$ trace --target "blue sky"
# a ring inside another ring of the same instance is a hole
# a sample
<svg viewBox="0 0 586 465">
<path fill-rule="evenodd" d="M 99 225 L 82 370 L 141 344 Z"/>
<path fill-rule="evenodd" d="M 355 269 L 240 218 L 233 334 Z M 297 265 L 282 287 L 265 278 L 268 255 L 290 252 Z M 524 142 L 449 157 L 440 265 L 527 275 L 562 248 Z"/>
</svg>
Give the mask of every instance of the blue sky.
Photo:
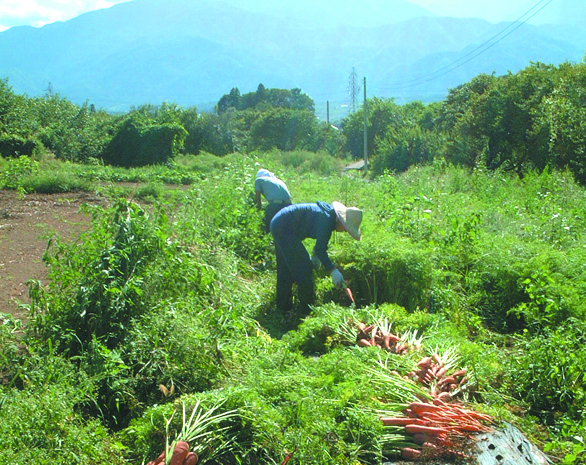
<svg viewBox="0 0 586 465">
<path fill-rule="evenodd" d="M 118 3 L 122 3 L 131 0 L 0 0 L 0 31 L 19 25 L 29 25 L 37 27 L 57 21 L 65 21 L 86 12 L 110 7 Z M 544 0 L 476 0 L 408 0 L 412 3 L 425 7 L 433 13 L 442 16 L 477 17 L 493 22 L 515 20 L 525 13 L 534 6 L 538 5 L 534 12 L 548 2 Z M 532 21 L 537 23 L 546 21 L 547 13 L 547 7 L 544 11 L 536 14 Z M 353 1 L 360 5 L 360 0 L 339 0 L 343 1 Z"/>
</svg>

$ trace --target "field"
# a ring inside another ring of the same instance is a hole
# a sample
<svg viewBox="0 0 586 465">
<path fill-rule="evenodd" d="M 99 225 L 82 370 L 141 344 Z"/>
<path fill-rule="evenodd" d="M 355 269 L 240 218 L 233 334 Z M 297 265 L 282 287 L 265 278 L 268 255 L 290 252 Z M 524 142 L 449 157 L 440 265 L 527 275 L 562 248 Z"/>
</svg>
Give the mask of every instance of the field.
<svg viewBox="0 0 586 465">
<path fill-rule="evenodd" d="M 522 182 L 511 173 L 486 173 L 437 164 L 369 179 L 357 172 L 341 173 L 338 160 L 321 158 L 318 169 L 311 166 L 312 154 L 196 158 L 174 168 L 136 171 L 62 165 L 71 179 L 98 179 L 81 191 L 45 194 L 0 190 L 1 314 L 0 349 L 0 445 L 11 463 L 42 463 L 40 451 L 52 450 L 52 460 L 76 463 L 148 463 L 169 444 L 188 437 L 202 464 L 284 463 L 370 465 L 400 461 L 403 449 L 423 449 L 430 463 L 448 463 L 459 458 L 468 431 L 514 424 L 537 446 L 567 463 L 582 463 L 581 443 L 572 439 L 583 434 L 585 338 L 584 266 L 586 202 L 584 192 L 564 173 L 529 174 Z M 322 269 L 315 270 L 317 301 L 310 315 L 282 316 L 274 308 L 275 269 L 272 239 L 261 232 L 261 213 L 254 208 L 251 183 L 259 166 L 267 166 L 287 182 L 296 202 L 338 200 L 364 209 L 363 238 L 359 243 L 343 233 L 333 236 L 329 252 L 355 295 L 355 306 Z M 434 425 L 452 428 L 450 433 L 401 426 L 410 407 L 426 409 L 440 394 L 467 415 L 441 407 L 447 426 L 432 414 Z M 420 445 L 409 431 L 432 431 L 441 448 Z M 161 182 L 163 178 L 190 180 L 182 185 Z M 17 179 L 22 187 L 30 184 L 25 175 Z M 402 418 L 384 423 L 382 417 Z"/>
<path fill-rule="evenodd" d="M 26 313 L 19 308 L 19 303 L 29 304 L 27 281 L 31 279 L 46 280 L 47 268 L 41 261 L 47 246 L 48 238 L 54 235 L 67 238 L 89 225 L 88 217 L 82 214 L 79 209 L 82 202 L 102 203 L 103 199 L 87 193 L 45 194 L 30 194 L 21 199 L 15 191 L 0 191 L 0 270 L 3 278 L 0 282 L 0 313 L 11 314 L 26 320 Z"/>
</svg>

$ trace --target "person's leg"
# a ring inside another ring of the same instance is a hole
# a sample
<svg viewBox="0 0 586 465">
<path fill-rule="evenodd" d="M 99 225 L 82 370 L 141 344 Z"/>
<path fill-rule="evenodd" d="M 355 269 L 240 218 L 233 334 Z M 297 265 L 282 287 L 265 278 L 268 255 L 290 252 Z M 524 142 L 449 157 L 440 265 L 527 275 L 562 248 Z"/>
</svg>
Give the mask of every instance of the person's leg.
<svg viewBox="0 0 586 465">
<path fill-rule="evenodd" d="M 277 269 L 276 305 L 278 310 L 284 314 L 290 312 L 292 305 L 292 292 L 293 278 L 290 272 L 285 258 L 283 254 L 278 240 L 275 240 L 275 245 Z"/>
<path fill-rule="evenodd" d="M 300 301 L 300 309 L 299 307 L 300 316 L 305 316 L 309 314 L 311 310 L 310 306 L 314 304 L 315 299 L 315 295 L 313 275 L 313 265 L 309 254 L 303 244 L 300 244 L 302 248 L 298 248 L 296 252 L 295 269 L 291 271 L 293 275 L 293 278 L 297 285 L 298 296 Z"/>
<path fill-rule="evenodd" d="M 284 208 L 285 204 L 280 204 L 270 203 L 266 206 L 265 210 L 264 221 L 265 227 L 265 231 L 268 233 L 270 230 L 270 225 L 271 221 L 276 214 L 283 208 Z"/>
</svg>

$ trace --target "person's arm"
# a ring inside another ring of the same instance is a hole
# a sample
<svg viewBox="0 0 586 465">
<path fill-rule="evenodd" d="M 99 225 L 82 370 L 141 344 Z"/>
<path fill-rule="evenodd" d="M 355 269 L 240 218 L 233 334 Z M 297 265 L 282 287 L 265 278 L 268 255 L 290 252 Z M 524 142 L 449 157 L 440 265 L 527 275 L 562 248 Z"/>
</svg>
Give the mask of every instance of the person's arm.
<svg viewBox="0 0 586 465">
<path fill-rule="evenodd" d="M 262 209 L 261 193 L 260 191 L 256 190 L 255 191 L 255 203 L 258 210 Z"/>
<path fill-rule="evenodd" d="M 335 267 L 327 252 L 329 240 L 330 240 L 332 232 L 331 225 L 328 224 L 328 219 L 325 217 L 320 219 L 320 225 L 319 225 L 313 254 L 317 257 L 328 273 L 332 271 Z"/>
</svg>

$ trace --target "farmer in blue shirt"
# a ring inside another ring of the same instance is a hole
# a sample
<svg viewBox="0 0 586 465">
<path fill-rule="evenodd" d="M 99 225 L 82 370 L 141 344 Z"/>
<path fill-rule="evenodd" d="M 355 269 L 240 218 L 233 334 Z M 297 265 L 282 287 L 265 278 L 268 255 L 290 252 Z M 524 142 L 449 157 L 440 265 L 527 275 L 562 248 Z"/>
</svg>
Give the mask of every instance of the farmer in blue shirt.
<svg viewBox="0 0 586 465">
<path fill-rule="evenodd" d="M 356 241 L 361 239 L 360 224 L 362 220 L 362 210 L 352 207 L 348 208 L 336 201 L 331 204 L 320 202 L 295 204 L 278 211 L 270 224 L 270 228 L 275 244 L 277 267 L 277 287 L 276 298 L 277 308 L 286 315 L 292 310 L 292 285 L 296 282 L 303 313 L 309 313 L 309 306 L 314 302 L 313 264 L 319 260 L 331 276 L 334 285 L 339 288 L 343 288 L 345 284 L 343 276 L 330 259 L 327 252 L 328 244 L 333 231 L 347 231 Z M 307 238 L 312 238 L 316 240 L 312 260 L 302 241 Z"/>
<path fill-rule="evenodd" d="M 255 184 L 255 202 L 258 210 L 262 209 L 261 193 L 264 196 L 268 203 L 265 209 L 264 224 L 264 231 L 268 233 L 271 220 L 279 210 L 292 204 L 290 193 L 285 183 L 274 175 L 273 173 L 265 169 L 259 169 L 256 175 Z"/>
</svg>

